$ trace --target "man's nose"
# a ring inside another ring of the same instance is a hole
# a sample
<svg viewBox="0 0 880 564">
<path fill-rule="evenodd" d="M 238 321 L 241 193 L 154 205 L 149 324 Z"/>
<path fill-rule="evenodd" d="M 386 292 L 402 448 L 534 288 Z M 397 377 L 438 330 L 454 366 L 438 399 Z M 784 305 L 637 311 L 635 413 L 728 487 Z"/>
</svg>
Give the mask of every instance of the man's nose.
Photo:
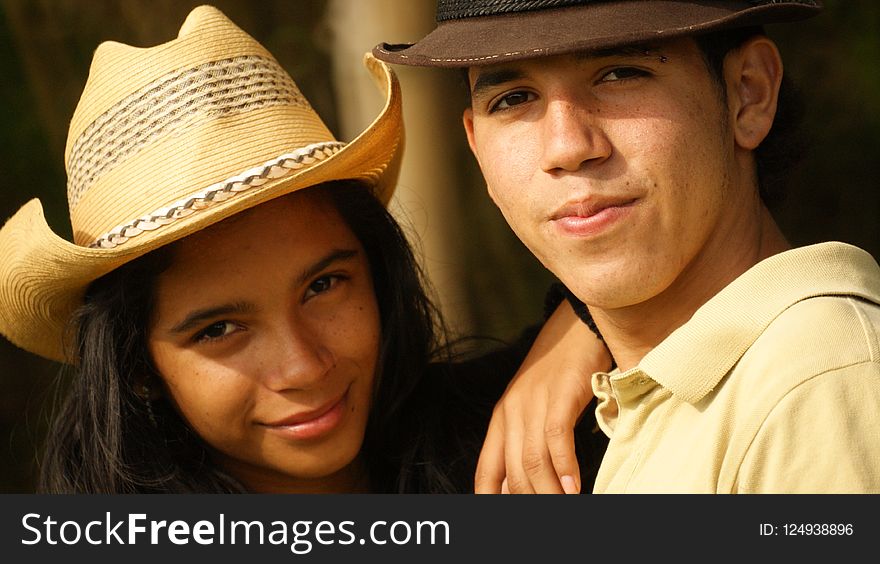
<svg viewBox="0 0 880 564">
<path fill-rule="evenodd" d="M 550 173 L 575 172 L 585 167 L 594 166 L 606 160 L 612 154 L 612 146 L 597 117 L 596 110 L 576 101 L 570 100 L 554 100 L 548 103 L 543 119 L 541 166 L 544 171 Z"/>
</svg>

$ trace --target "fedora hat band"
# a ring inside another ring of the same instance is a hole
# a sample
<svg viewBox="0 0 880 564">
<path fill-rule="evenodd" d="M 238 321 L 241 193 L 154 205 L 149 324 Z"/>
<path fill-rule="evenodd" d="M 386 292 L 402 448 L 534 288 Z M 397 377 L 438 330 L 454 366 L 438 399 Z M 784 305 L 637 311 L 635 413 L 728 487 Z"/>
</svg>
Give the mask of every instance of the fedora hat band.
<svg viewBox="0 0 880 564">
<path fill-rule="evenodd" d="M 477 17 L 536 10 L 564 7 L 588 3 L 595 0 L 437 0 L 436 22 L 473 17 Z"/>
<path fill-rule="evenodd" d="M 479 17 L 513 13 L 599 3 L 607 0 L 438 0 L 436 16 L 437 22 L 474 17 Z M 747 0 L 736 2 L 727 2 L 731 4 L 740 4 L 754 7 L 768 4 L 781 3 L 793 3 L 811 6 L 819 6 L 815 0 Z"/>
<path fill-rule="evenodd" d="M 207 120 L 272 105 L 289 105 L 309 108 L 308 103 L 287 73 L 274 60 L 258 55 L 246 55 L 205 63 L 192 68 L 184 68 L 157 79 L 124 98 L 98 117 L 83 131 L 72 145 L 68 160 L 68 202 L 71 212 L 93 184 L 102 176 L 119 166 L 157 140 L 170 135 L 185 135 L 188 130 Z"/>
</svg>

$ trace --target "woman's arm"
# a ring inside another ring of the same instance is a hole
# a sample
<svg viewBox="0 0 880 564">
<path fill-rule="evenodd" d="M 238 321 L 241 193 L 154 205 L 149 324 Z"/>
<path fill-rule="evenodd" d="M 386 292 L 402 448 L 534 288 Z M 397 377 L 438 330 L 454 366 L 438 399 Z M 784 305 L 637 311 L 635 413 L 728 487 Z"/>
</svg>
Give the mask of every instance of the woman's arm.
<svg viewBox="0 0 880 564">
<path fill-rule="evenodd" d="M 562 300 L 544 325 L 523 363 L 494 409 L 477 466 L 474 491 L 481 493 L 578 493 L 581 487 L 580 471 L 575 452 L 574 428 L 592 397 L 591 376 L 594 372 L 610 370 L 612 360 L 603 342 L 575 312 L 568 300 Z"/>
</svg>

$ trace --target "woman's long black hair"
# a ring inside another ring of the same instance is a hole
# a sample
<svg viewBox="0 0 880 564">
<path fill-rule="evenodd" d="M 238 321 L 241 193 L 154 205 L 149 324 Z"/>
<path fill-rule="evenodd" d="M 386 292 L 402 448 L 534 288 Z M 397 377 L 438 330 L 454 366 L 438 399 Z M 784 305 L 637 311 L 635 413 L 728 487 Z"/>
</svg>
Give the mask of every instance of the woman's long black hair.
<svg viewBox="0 0 880 564">
<path fill-rule="evenodd" d="M 186 424 L 167 401 L 149 392 L 162 385 L 149 357 L 146 334 L 155 298 L 156 277 L 171 263 L 168 247 L 152 252 L 109 273 L 92 284 L 71 325 L 77 365 L 68 372 L 64 398 L 52 417 L 40 474 L 38 491 L 56 493 L 88 493 L 241 492 L 245 488 L 213 463 L 206 445 Z M 429 360 L 442 349 L 444 331 L 437 311 L 426 294 L 424 279 L 401 227 L 371 193 L 358 183 L 344 180 L 309 189 L 325 192 L 366 250 L 381 316 L 382 337 L 374 399 L 362 452 L 374 492 L 449 491 L 454 488 L 426 435 L 438 424 L 422 417 L 413 417 L 409 402 L 424 377 Z"/>
</svg>

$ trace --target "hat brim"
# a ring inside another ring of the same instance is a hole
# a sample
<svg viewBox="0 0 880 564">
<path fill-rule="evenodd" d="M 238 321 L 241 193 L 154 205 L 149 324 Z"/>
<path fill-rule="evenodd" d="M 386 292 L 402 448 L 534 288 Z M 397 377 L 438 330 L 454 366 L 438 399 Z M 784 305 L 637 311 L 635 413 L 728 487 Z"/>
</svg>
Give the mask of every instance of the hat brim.
<svg viewBox="0 0 880 564">
<path fill-rule="evenodd" d="M 283 195 L 329 181 L 350 179 L 363 181 L 383 204 L 387 204 L 393 193 L 399 171 L 403 145 L 403 129 L 400 90 L 396 75 L 385 65 L 368 54 L 364 62 L 386 98 L 384 107 L 368 128 L 335 154 L 305 169 L 262 184 L 257 188 L 178 220 L 113 248 L 94 248 L 77 245 L 55 234 L 45 219 L 41 203 L 36 198 L 24 205 L 0 230 L 0 330 L 14 345 L 44 357 L 61 362 L 75 362 L 64 343 L 69 320 L 75 309 L 81 305 L 87 288 L 92 282 L 125 263 L 242 211 Z"/>
<path fill-rule="evenodd" d="M 579 6 L 444 21 L 420 41 L 410 44 L 380 44 L 373 49 L 373 55 L 386 62 L 412 66 L 469 67 L 537 57 L 619 47 L 625 45 L 656 41 L 738 26 L 760 25 L 805 19 L 818 13 L 821 8 L 814 5 L 793 2 L 771 3 L 755 6 L 747 2 L 704 2 L 653 0 L 649 2 L 643 1 L 601 1 Z"/>
</svg>

